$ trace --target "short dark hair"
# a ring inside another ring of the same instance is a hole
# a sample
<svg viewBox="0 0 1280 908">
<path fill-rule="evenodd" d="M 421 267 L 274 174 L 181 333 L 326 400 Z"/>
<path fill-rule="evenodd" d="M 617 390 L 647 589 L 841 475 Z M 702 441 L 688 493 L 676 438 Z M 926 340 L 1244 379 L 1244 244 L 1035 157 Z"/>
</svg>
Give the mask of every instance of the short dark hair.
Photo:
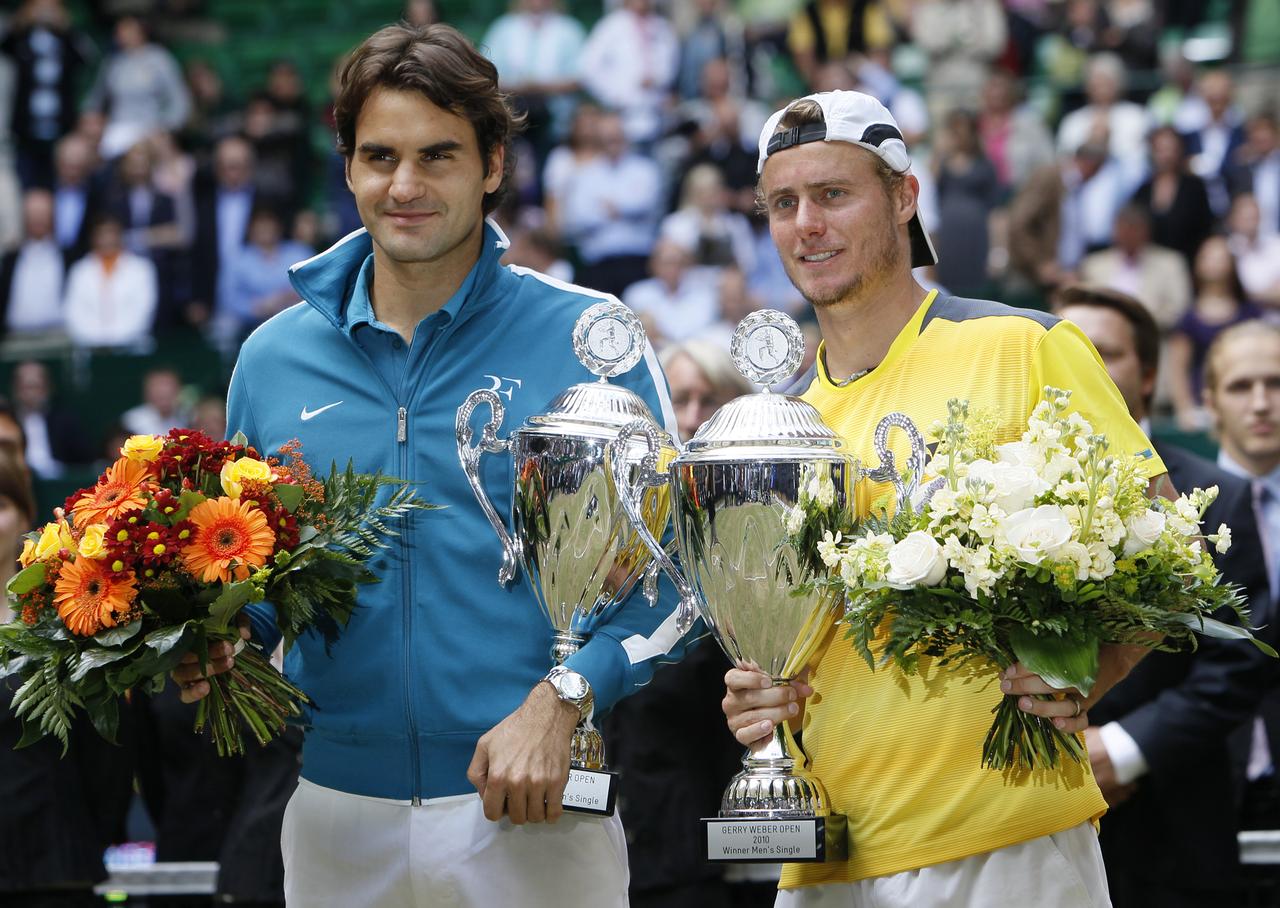
<svg viewBox="0 0 1280 908">
<path fill-rule="evenodd" d="M 356 122 L 364 104 L 378 88 L 418 92 L 433 104 L 471 122 L 487 174 L 490 155 L 500 145 L 505 151 L 502 183 L 497 190 L 484 196 L 483 209 L 486 215 L 496 209 L 510 181 L 516 160 L 511 143 L 523 124 L 523 116 L 515 114 L 498 86 L 498 71 L 458 30 L 440 23 L 417 27 L 404 24 L 387 26 L 365 40 L 341 67 L 334 109 L 338 151 L 349 159 L 354 155 Z"/>
<path fill-rule="evenodd" d="M 1135 349 L 1140 363 L 1145 370 L 1158 369 L 1160 348 L 1160 332 L 1154 318 L 1148 309 L 1137 299 L 1121 292 L 1100 286 L 1081 284 L 1063 286 L 1055 295 L 1053 302 L 1055 311 L 1060 311 L 1069 306 L 1080 305 L 1106 309 L 1118 313 L 1131 325 Z"/>
</svg>

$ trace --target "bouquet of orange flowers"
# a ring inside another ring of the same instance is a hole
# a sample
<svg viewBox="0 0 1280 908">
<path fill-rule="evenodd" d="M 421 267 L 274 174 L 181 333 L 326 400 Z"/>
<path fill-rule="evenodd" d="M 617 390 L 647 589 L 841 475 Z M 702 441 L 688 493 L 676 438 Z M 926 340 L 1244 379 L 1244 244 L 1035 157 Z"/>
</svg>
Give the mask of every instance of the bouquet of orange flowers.
<svg viewBox="0 0 1280 908">
<path fill-rule="evenodd" d="M 66 745 L 73 710 L 82 708 L 102 736 L 115 740 L 120 695 L 139 685 L 158 692 L 169 673 L 189 650 L 205 661 L 211 641 L 241 641 L 235 617 L 249 603 L 269 599 L 287 647 L 300 634 L 313 630 L 331 643 L 356 607 L 358 587 L 378 580 L 365 564 L 415 509 L 430 508 L 400 479 L 332 467 L 327 481 L 314 478 L 295 441 L 281 449 L 282 458 L 260 456 L 241 436 L 220 443 L 197 431 L 176 428 L 166 436 L 133 436 L 94 486 L 72 494 L 53 522 L 28 535 L 8 592 L 17 618 L 0 628 L 0 666 L 24 680 L 12 703 L 24 726 L 20 747 L 52 733 Z M 238 652 L 233 670 L 210 678 L 211 694 L 200 702 L 195 729 L 209 729 L 220 754 L 243 753 L 242 722 L 262 744 L 280 732 L 307 697 L 278 673 L 255 643 Z"/>
</svg>

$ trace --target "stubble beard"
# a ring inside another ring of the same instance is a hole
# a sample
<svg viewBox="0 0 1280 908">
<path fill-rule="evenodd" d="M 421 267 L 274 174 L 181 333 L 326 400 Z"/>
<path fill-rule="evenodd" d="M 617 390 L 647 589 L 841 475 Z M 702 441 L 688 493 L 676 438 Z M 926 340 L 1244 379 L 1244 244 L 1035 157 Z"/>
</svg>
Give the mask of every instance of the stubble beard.
<svg viewBox="0 0 1280 908">
<path fill-rule="evenodd" d="M 867 250 L 868 260 L 865 266 L 844 284 L 821 294 L 811 294 L 801 287 L 794 275 L 790 275 L 793 284 L 810 305 L 817 309 L 828 309 L 847 303 L 855 303 L 869 290 L 882 285 L 899 267 L 903 255 L 893 230 L 874 233 L 873 246 Z"/>
</svg>

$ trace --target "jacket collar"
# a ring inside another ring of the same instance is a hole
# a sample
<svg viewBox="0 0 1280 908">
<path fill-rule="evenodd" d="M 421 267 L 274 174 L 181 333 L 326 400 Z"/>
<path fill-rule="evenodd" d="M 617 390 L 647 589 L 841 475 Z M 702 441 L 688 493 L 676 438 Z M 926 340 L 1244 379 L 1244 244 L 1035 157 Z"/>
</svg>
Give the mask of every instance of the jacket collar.
<svg viewBox="0 0 1280 908">
<path fill-rule="evenodd" d="M 365 229 L 361 228 L 345 236 L 328 249 L 290 267 L 289 279 L 300 298 L 321 313 L 339 330 L 347 331 L 346 309 L 363 266 L 373 251 L 372 241 Z M 467 299 L 459 301 L 458 321 L 466 318 L 490 304 L 494 297 L 487 292 L 503 271 L 497 263 L 510 244 L 509 239 L 492 218 L 486 218 L 480 257 L 462 287 L 471 287 Z"/>
</svg>

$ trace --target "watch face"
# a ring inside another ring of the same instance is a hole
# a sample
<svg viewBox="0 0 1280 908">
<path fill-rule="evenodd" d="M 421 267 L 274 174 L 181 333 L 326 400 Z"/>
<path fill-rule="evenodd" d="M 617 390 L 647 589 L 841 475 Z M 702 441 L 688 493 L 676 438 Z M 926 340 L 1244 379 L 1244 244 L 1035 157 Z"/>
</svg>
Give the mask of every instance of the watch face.
<svg viewBox="0 0 1280 908">
<path fill-rule="evenodd" d="M 580 700 L 586 696 L 589 688 L 587 681 L 583 676 L 575 672 L 567 672 L 559 677 L 558 686 L 564 696 L 572 700 Z"/>
</svg>

